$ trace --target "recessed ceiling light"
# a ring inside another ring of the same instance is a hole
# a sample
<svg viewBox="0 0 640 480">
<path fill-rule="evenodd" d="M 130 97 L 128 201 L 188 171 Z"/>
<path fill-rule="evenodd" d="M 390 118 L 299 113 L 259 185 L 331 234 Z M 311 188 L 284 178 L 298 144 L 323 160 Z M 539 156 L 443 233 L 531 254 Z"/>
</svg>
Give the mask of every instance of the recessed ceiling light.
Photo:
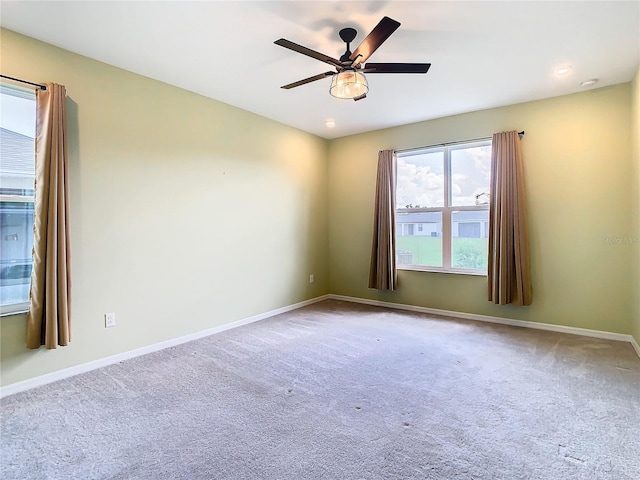
<svg viewBox="0 0 640 480">
<path fill-rule="evenodd" d="M 325 123 L 327 127 L 331 128 L 335 127 L 336 123 L 334 119 L 327 119 Z"/>
<path fill-rule="evenodd" d="M 581 87 L 589 87 L 593 86 L 597 83 L 598 79 L 590 79 L 582 82 L 580 83 Z"/>
<path fill-rule="evenodd" d="M 572 67 L 567 65 L 559 68 L 555 70 L 556 75 L 563 76 L 567 74 L 571 71 Z"/>
</svg>

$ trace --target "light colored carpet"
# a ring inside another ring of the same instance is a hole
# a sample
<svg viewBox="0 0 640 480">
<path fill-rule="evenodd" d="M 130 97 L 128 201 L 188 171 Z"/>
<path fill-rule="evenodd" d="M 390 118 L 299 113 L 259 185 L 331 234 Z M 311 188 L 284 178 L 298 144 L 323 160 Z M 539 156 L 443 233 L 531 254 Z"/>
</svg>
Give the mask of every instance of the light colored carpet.
<svg viewBox="0 0 640 480">
<path fill-rule="evenodd" d="M 410 479 L 585 479 L 640 480 L 640 361 L 629 344 L 570 335 L 448 319 L 327 300 L 302 309 L 5 398 L 1 405 L 1 479 Z"/>
</svg>

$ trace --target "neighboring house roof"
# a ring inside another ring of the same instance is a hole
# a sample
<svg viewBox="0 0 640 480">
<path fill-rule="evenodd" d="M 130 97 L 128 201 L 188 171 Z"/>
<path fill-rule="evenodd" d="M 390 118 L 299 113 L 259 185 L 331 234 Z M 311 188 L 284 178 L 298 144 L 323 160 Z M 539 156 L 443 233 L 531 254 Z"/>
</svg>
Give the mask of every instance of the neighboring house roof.
<svg viewBox="0 0 640 480">
<path fill-rule="evenodd" d="M 486 192 L 484 192 L 479 194 L 475 195 L 476 203 L 476 205 L 484 205 L 489 203 L 490 198 L 490 194 Z"/>
<path fill-rule="evenodd" d="M 10 130 L 4 128 L 0 128 L 0 173 L 10 175 L 28 175 L 33 176 L 35 168 L 35 144 L 34 139 Z"/>
<path fill-rule="evenodd" d="M 441 214 L 438 212 L 424 212 L 420 213 L 396 213 L 396 223 L 410 223 L 414 224 L 421 223 L 437 223 L 441 222 Z M 486 209 L 481 211 L 457 211 L 453 217 L 453 222 L 468 221 L 486 221 L 487 217 L 487 213 Z"/>
</svg>

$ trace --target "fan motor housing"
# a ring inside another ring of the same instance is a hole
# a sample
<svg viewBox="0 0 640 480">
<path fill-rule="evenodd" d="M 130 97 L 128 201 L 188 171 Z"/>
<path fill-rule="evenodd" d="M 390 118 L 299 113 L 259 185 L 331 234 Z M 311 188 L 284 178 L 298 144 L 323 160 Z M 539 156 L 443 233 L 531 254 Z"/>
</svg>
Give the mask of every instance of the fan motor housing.
<svg viewBox="0 0 640 480">
<path fill-rule="evenodd" d="M 353 41 L 357 35 L 357 31 L 355 29 L 351 28 L 344 28 L 339 31 L 339 35 L 342 40 L 347 43 L 349 43 Z"/>
</svg>

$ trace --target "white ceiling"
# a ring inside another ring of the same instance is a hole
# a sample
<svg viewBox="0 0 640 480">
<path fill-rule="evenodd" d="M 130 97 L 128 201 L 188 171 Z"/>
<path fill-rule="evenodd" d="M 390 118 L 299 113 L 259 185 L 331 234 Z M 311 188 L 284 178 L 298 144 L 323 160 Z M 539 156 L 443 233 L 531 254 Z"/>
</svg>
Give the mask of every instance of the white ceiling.
<svg viewBox="0 0 640 480">
<path fill-rule="evenodd" d="M 535 1 L 531 2 L 393 1 L 170 1 L 91 1 L 1 1 L 1 26 L 86 56 L 225 102 L 311 133 L 330 138 L 466 112 L 582 91 L 581 81 L 597 77 L 599 87 L 630 81 L 640 62 L 640 1 Z M 368 75 L 370 93 L 363 101 L 337 100 L 328 94 L 329 78 L 286 91 L 278 87 L 332 69 L 328 65 L 273 44 L 282 37 L 338 59 L 345 49 L 337 31 L 348 25 L 358 30 L 354 48 L 385 15 L 403 24 L 371 57 L 372 62 L 425 62 L 433 64 L 427 75 Z M 559 79 L 554 73 L 557 67 L 567 64 L 573 67 L 569 74 Z M 336 127 L 330 130 L 324 123 L 329 118 L 335 119 Z M 56 79 L 27 79 L 37 82 Z"/>
</svg>

